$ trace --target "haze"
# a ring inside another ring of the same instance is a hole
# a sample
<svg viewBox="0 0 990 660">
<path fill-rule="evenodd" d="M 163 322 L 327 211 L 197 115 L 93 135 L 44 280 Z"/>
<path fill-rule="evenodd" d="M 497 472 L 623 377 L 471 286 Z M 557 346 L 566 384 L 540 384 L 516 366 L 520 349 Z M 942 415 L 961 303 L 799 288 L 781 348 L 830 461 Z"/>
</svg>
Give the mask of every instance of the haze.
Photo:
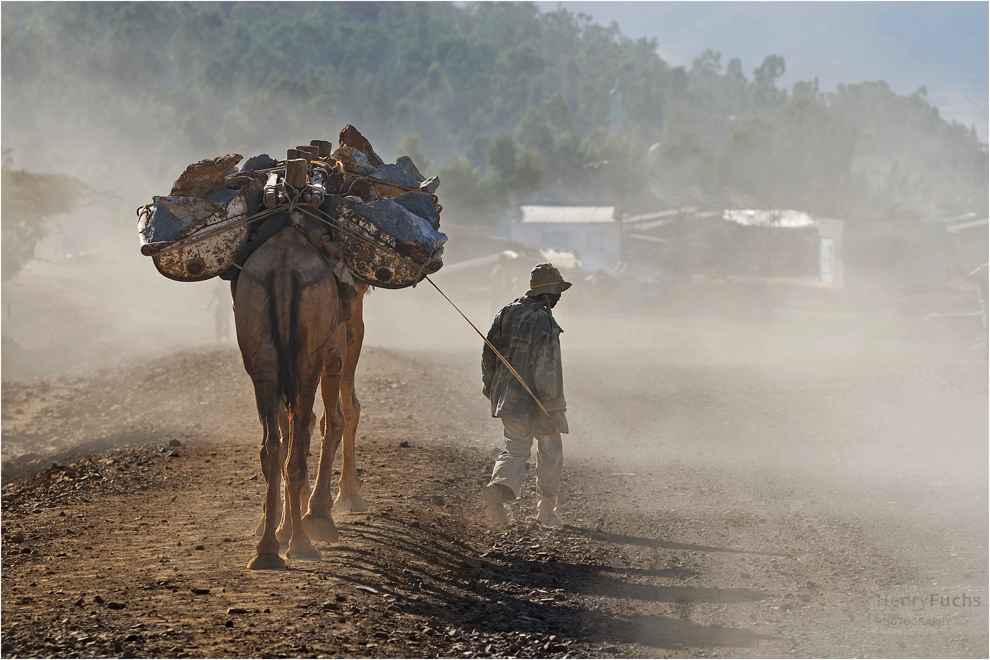
<svg viewBox="0 0 990 660">
<path fill-rule="evenodd" d="M 574 87 L 573 132 L 549 133 L 547 152 L 527 136 L 523 119 L 554 110 L 552 91 L 468 112 L 444 106 L 463 121 L 421 111 L 437 93 L 454 94 L 455 67 L 408 67 L 421 80 L 397 103 L 380 103 L 381 116 L 348 112 L 350 87 L 335 87 L 339 70 L 310 62 L 293 80 L 269 80 L 265 91 L 198 84 L 223 57 L 189 63 L 190 76 L 165 91 L 181 69 L 176 44 L 152 71 L 135 58 L 132 81 L 115 69 L 129 62 L 105 53 L 106 44 L 61 39 L 69 62 L 107 70 L 105 77 L 32 80 L 34 62 L 4 53 L 3 148 L 12 149 L 13 169 L 74 175 L 96 191 L 75 212 L 48 219 L 51 231 L 23 272 L 3 284 L 3 391 L 34 381 L 112 370 L 186 349 L 236 351 L 233 335 L 217 341 L 214 307 L 230 305 L 227 282 L 178 283 L 163 278 L 139 251 L 134 209 L 164 194 L 188 163 L 228 153 L 284 155 L 286 148 L 336 136 L 348 122 L 363 130 L 384 160 L 393 163 L 417 121 L 424 175 L 440 173 L 441 229 L 450 237 L 436 282 L 484 333 L 495 309 L 526 291 L 529 268 L 553 254 L 507 240 L 502 230 L 520 202 L 615 206 L 625 218 L 622 259 L 596 285 L 588 270 L 564 268 L 574 285 L 558 306 L 571 434 L 565 437 L 565 461 L 610 477 L 615 488 L 583 495 L 607 503 L 619 523 L 663 524 L 683 514 L 668 540 L 741 582 L 750 569 L 733 563 L 739 537 L 782 555 L 802 543 L 800 570 L 775 573 L 773 591 L 790 594 L 808 582 L 802 571 L 819 571 L 832 603 L 819 623 L 809 624 L 801 655 L 987 656 L 986 629 L 899 637 L 900 646 L 866 623 L 870 588 L 916 588 L 988 589 L 988 383 L 983 314 L 973 283 L 942 270 L 954 259 L 967 271 L 987 261 L 987 3 L 564 3 L 564 7 L 618 23 L 622 34 L 658 38 L 658 51 L 670 66 L 656 75 L 677 92 L 661 117 L 665 126 L 692 126 L 693 132 L 651 133 L 648 120 L 609 129 L 604 115 L 616 73 L 586 51 L 588 84 Z M 366 345 L 415 359 L 459 391 L 478 392 L 473 406 L 430 414 L 473 418 L 485 429 L 479 457 L 501 447 L 501 431 L 480 393 L 481 339 L 427 282 L 411 289 L 373 291 L 365 303 Z M 863 88 L 887 102 L 859 133 L 831 119 L 824 94 L 836 85 L 884 79 L 894 92 Z M 820 201 L 807 227 L 747 227 L 723 219 L 723 211 L 762 195 L 762 208 L 778 212 L 773 199 Z M 685 90 L 728 90 L 731 83 L 754 117 L 712 113 L 712 124 L 695 126 Z M 822 221 L 846 221 L 846 283 L 823 282 L 820 267 Z M 547 180 L 533 190 L 527 169 L 547 153 L 575 155 L 569 173 L 587 184 Z M 513 291 L 494 293 L 490 271 L 498 252 L 515 250 Z M 854 533 L 871 555 L 844 558 L 856 577 L 838 576 L 829 563 L 844 550 L 831 542 Z M 775 52 L 787 59 L 786 76 L 757 89 L 753 71 Z M 765 608 L 732 625 L 766 633 L 787 613 Z M 705 601 L 705 629 L 722 627 L 735 602 Z M 546 78 L 526 79 L 512 90 L 537 88 L 536 80 L 566 80 L 566 64 L 548 59 Z M 514 161 L 504 168 L 484 147 L 510 135 Z M 533 44 L 524 42 L 500 60 L 536 67 Z M 707 47 L 723 54 L 718 67 L 684 72 Z M 741 57 L 744 80 L 729 80 L 725 64 Z M 564 522 L 583 520 L 580 500 L 568 504 Z M 902 119 L 907 138 L 876 137 Z M 259 5 L 218 8 L 216 14 L 261 11 Z M 272 3 L 273 10 L 304 11 L 307 4 Z M 809 91 L 793 84 L 816 77 L 823 89 Z M 760 656 L 765 646 L 720 651 Z M 241 84 L 251 76 L 229 70 L 221 76 Z M 770 97 L 782 99 L 770 114 L 758 114 Z M 27 8 L 3 3 L 4 19 Z M 353 3 L 358 24 L 371 3 Z M 51 438 L 40 438 L 31 451 L 47 452 Z M 644 88 L 624 86 L 627 104 Z M 662 214 L 627 224 L 632 214 Z M 923 85 L 929 95 L 904 98 Z"/>
</svg>

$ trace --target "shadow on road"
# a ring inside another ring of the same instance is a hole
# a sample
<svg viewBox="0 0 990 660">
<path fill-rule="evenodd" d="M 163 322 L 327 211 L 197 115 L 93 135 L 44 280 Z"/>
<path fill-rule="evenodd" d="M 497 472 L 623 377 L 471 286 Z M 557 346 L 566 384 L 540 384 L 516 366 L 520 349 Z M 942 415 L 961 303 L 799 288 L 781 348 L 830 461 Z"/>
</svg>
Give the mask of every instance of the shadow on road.
<svg viewBox="0 0 990 660">
<path fill-rule="evenodd" d="M 753 555 L 781 557 L 791 556 L 787 553 L 757 551 L 709 546 L 694 544 L 687 544 L 642 537 L 610 533 L 567 525 L 567 531 L 583 534 L 589 538 L 600 542 L 631 545 L 661 549 L 706 552 L 712 552 Z"/>
<path fill-rule="evenodd" d="M 647 584 L 629 580 L 683 580 L 698 576 L 698 571 L 684 568 L 640 569 L 561 561 L 553 552 L 536 559 L 526 558 L 524 550 L 477 558 L 470 548 L 454 539 L 439 546 L 415 538 L 422 531 L 394 519 L 377 524 L 343 524 L 341 530 L 375 539 L 375 544 L 399 545 L 418 559 L 414 567 L 398 571 L 377 553 L 337 545 L 334 560 L 359 570 L 362 575 L 343 579 L 381 593 L 395 610 L 432 617 L 447 634 L 518 635 L 521 643 L 550 644 L 545 650 L 553 651 L 554 645 L 582 640 L 610 644 L 637 644 L 656 649 L 732 647 L 751 647 L 759 640 L 775 638 L 744 629 L 693 623 L 687 620 L 694 604 L 735 604 L 764 600 L 766 593 L 746 588 L 717 588 Z M 602 598 L 668 604 L 672 616 L 628 614 L 611 610 L 612 605 Z M 643 543 L 652 540 L 592 533 L 599 540 Z M 575 595 L 598 597 L 591 608 L 573 599 Z"/>
</svg>

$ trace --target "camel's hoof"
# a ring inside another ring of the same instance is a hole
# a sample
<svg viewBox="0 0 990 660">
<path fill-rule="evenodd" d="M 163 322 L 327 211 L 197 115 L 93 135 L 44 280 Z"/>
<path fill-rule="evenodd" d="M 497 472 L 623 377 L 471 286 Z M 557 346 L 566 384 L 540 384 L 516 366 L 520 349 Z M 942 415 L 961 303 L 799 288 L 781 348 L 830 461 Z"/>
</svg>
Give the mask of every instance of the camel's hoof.
<svg viewBox="0 0 990 660">
<path fill-rule="evenodd" d="M 258 537 L 262 537 L 264 534 L 265 521 L 263 518 L 256 527 L 255 534 Z"/>
<path fill-rule="evenodd" d="M 351 513 L 359 513 L 368 511 L 370 507 L 360 494 L 351 495 L 347 495 L 340 493 L 334 502 L 335 507 Z"/>
<path fill-rule="evenodd" d="M 336 542 L 339 538 L 339 534 L 332 519 L 328 516 L 319 516 L 308 512 L 303 518 L 303 529 L 306 534 L 311 540 L 319 542 L 331 543 Z"/>
<path fill-rule="evenodd" d="M 313 546 L 307 539 L 306 541 L 297 543 L 294 547 L 290 544 L 290 548 L 286 553 L 286 558 L 296 561 L 301 561 L 318 562 L 322 560 L 322 553 Z"/>
<path fill-rule="evenodd" d="M 286 565 L 283 559 L 276 554 L 259 554 L 248 563 L 247 568 L 253 570 L 282 570 L 286 569 Z"/>
<path fill-rule="evenodd" d="M 283 547 L 287 546 L 290 540 L 291 536 L 291 526 L 285 525 L 277 528 L 276 533 L 276 538 L 280 545 Z"/>
</svg>

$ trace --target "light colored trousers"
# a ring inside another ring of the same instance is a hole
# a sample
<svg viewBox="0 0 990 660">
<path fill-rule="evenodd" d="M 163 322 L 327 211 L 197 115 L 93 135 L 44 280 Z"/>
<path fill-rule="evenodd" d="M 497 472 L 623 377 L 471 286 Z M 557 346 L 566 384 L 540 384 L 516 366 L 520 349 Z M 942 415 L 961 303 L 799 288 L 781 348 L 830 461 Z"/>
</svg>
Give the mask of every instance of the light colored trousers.
<svg viewBox="0 0 990 660">
<path fill-rule="evenodd" d="M 510 419 L 502 418 L 506 448 L 497 458 L 490 483 L 506 486 L 518 498 L 525 472 L 525 465 L 530 457 L 534 436 L 538 444 L 536 472 L 539 499 L 538 508 L 539 512 L 554 512 L 557 503 L 563 464 L 561 433 L 542 435 L 534 434 L 526 423 Z"/>
</svg>

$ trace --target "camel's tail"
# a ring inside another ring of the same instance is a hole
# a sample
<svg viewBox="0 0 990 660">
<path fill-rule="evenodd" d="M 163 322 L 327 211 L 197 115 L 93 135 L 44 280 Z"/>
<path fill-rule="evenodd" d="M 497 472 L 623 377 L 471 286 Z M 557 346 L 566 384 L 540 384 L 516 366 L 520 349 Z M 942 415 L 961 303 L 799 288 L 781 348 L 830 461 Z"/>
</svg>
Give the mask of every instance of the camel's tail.
<svg viewBox="0 0 990 660">
<path fill-rule="evenodd" d="M 277 393 L 286 406 L 291 420 L 298 403 L 297 399 L 300 387 L 300 383 L 297 365 L 299 334 L 298 322 L 300 301 L 299 276 L 294 272 L 290 272 L 286 295 L 280 296 L 276 290 L 276 273 L 270 274 L 265 284 L 268 300 L 269 322 L 272 342 L 275 348 L 277 363 Z"/>
</svg>

